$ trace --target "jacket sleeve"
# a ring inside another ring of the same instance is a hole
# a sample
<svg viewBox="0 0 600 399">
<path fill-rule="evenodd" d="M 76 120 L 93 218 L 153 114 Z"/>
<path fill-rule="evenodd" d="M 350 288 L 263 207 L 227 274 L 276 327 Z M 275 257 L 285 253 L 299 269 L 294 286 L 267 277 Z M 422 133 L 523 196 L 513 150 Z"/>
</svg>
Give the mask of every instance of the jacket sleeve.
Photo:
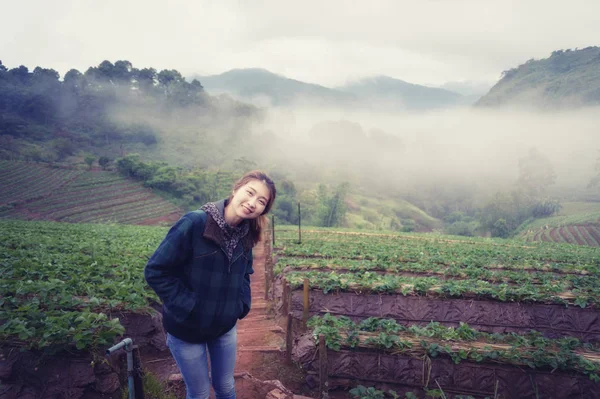
<svg viewBox="0 0 600 399">
<path fill-rule="evenodd" d="M 249 312 L 251 308 L 251 294 L 250 275 L 254 273 L 253 266 L 253 261 L 252 250 L 250 250 L 249 256 L 249 260 L 246 267 L 246 272 L 244 278 L 242 289 L 242 295 L 243 311 L 239 318 L 239 319 L 243 319 Z"/>
<path fill-rule="evenodd" d="M 193 220 L 184 215 L 171 229 L 147 263 L 144 273 L 146 281 L 159 297 L 169 312 L 177 319 L 183 321 L 188 317 L 195 305 L 195 297 L 192 291 L 185 286 L 180 277 L 183 266 L 190 258 L 193 246 Z"/>
</svg>

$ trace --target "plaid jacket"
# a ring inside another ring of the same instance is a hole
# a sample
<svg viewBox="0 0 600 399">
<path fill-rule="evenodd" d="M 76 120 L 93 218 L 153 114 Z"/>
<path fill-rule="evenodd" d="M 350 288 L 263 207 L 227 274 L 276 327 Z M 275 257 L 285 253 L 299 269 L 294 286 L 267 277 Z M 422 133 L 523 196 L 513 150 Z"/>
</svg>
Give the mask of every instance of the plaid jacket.
<svg viewBox="0 0 600 399">
<path fill-rule="evenodd" d="M 145 278 L 163 302 L 163 324 L 166 331 L 182 340 L 194 343 L 205 342 L 223 335 L 235 326 L 236 322 L 247 315 L 251 307 L 250 276 L 253 272 L 252 263 L 252 240 L 248 234 L 236 247 L 230 262 L 221 247 L 221 235 L 220 226 L 205 212 L 200 210 L 185 214 L 170 230 L 145 267 Z"/>
</svg>

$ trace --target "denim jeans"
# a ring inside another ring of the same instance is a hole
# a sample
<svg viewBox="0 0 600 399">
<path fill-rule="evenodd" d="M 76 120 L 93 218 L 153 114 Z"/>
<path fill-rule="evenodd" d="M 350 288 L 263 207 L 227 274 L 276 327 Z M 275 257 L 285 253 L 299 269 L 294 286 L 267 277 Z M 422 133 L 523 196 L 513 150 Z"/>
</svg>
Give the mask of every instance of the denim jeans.
<svg viewBox="0 0 600 399">
<path fill-rule="evenodd" d="M 167 333 L 167 344 L 179 368 L 184 380 L 187 392 L 186 399 L 209 399 L 211 379 L 212 376 L 212 384 L 217 399 L 236 399 L 234 373 L 236 359 L 237 333 L 235 325 L 231 330 L 222 336 L 206 343 L 199 344 L 187 343 Z M 210 377 L 209 370 L 208 355 L 210 359 Z"/>
</svg>

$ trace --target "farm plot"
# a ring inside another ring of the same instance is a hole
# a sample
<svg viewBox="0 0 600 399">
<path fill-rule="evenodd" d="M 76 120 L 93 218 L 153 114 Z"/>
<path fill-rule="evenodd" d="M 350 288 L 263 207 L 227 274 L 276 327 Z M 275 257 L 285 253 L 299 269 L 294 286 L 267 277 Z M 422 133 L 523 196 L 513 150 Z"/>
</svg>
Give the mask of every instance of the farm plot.
<svg viewBox="0 0 600 399">
<path fill-rule="evenodd" d="M 43 222 L 0 221 L 0 343 L 3 387 L 10 397 L 27 385 L 35 397 L 62 397 L 67 390 L 73 398 L 85 397 L 92 392 L 111 393 L 118 388 L 118 376 L 102 362 L 98 362 L 104 350 L 123 335 L 133 338 L 135 344 L 141 347 L 152 345 L 164 350 L 159 320 L 150 306 L 159 300 L 143 279 L 143 268 L 147 260 L 165 234 L 167 229 L 153 227 L 92 225 Z M 59 373 L 62 378 L 54 379 Z"/>
<path fill-rule="evenodd" d="M 0 161 L 0 185 L 2 188 L 0 195 L 0 205 L 12 204 L 12 205 L 44 197 L 68 183 L 81 174 L 82 170 L 51 168 L 47 166 L 22 162 Z"/>
<path fill-rule="evenodd" d="M 540 337 L 547 340 L 571 340 L 590 347 L 600 343 L 600 292 L 599 288 L 600 261 L 597 248 L 541 243 L 526 244 L 522 242 L 484 239 L 469 239 L 429 235 L 404 234 L 388 235 L 343 233 L 327 231 L 302 232 L 302 244 L 297 243 L 296 231 L 283 229 L 276 232 L 277 241 L 275 273 L 278 277 L 274 292 L 281 293 L 280 309 L 297 320 L 328 314 L 358 322 L 372 317 L 389 319 L 405 328 L 423 328 L 433 321 L 443 329 L 460 328 L 464 323 L 481 334 L 522 336 L 534 329 Z M 444 391 L 478 396 L 476 390 L 462 389 L 454 379 L 439 381 Z M 493 359 L 512 373 L 524 373 L 513 363 Z M 508 386 L 498 377 L 504 397 L 512 397 Z M 468 358 L 468 367 L 477 368 L 484 359 Z M 548 373 L 548 366 L 534 365 L 532 372 Z M 375 383 L 401 381 L 393 378 L 389 380 L 371 379 Z M 309 288 L 307 298 L 301 289 L 307 283 Z M 356 369 L 355 379 L 367 375 Z M 455 372 L 464 373 L 466 369 L 462 366 Z M 421 381 L 421 387 L 432 389 Z"/>
<path fill-rule="evenodd" d="M 114 173 L 103 171 L 79 171 L 59 170 L 63 173 L 77 172 L 74 178 L 59 187 L 50 186 L 50 191 L 45 192 L 43 198 L 36 198 L 34 192 L 26 195 L 31 199 L 25 203 L 12 207 L 8 207 L 0 213 L 0 218 L 7 219 L 63 221 L 68 222 L 104 223 L 108 222 L 134 224 L 145 223 L 149 220 L 167 218 L 171 221 L 175 221 L 181 216 L 182 212 L 178 207 L 156 195 L 149 189 L 144 187 L 139 183 L 122 177 Z M 40 166 L 40 168 L 52 171 L 52 169 Z M 23 186 L 23 190 L 27 192 L 27 187 Z"/>
<path fill-rule="evenodd" d="M 549 227 L 545 229 L 540 229 L 534 232 L 530 232 L 523 236 L 527 242 L 544 241 L 549 242 L 566 243 L 596 247 L 600 246 L 600 225 L 591 223 L 576 225 L 570 225 L 558 227 Z"/>
</svg>

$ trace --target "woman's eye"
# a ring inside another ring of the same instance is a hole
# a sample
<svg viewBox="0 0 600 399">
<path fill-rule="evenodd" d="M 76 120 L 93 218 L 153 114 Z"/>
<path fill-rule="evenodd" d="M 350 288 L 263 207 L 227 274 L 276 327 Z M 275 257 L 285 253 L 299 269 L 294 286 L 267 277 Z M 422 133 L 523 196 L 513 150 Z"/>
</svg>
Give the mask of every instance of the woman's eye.
<svg viewBox="0 0 600 399">
<path fill-rule="evenodd" d="M 266 203 L 263 201 L 258 202 L 263 206 L 266 206 Z"/>
<path fill-rule="evenodd" d="M 251 195 L 252 197 L 252 191 L 251 193 L 248 189 L 247 192 L 250 197 Z"/>
</svg>

